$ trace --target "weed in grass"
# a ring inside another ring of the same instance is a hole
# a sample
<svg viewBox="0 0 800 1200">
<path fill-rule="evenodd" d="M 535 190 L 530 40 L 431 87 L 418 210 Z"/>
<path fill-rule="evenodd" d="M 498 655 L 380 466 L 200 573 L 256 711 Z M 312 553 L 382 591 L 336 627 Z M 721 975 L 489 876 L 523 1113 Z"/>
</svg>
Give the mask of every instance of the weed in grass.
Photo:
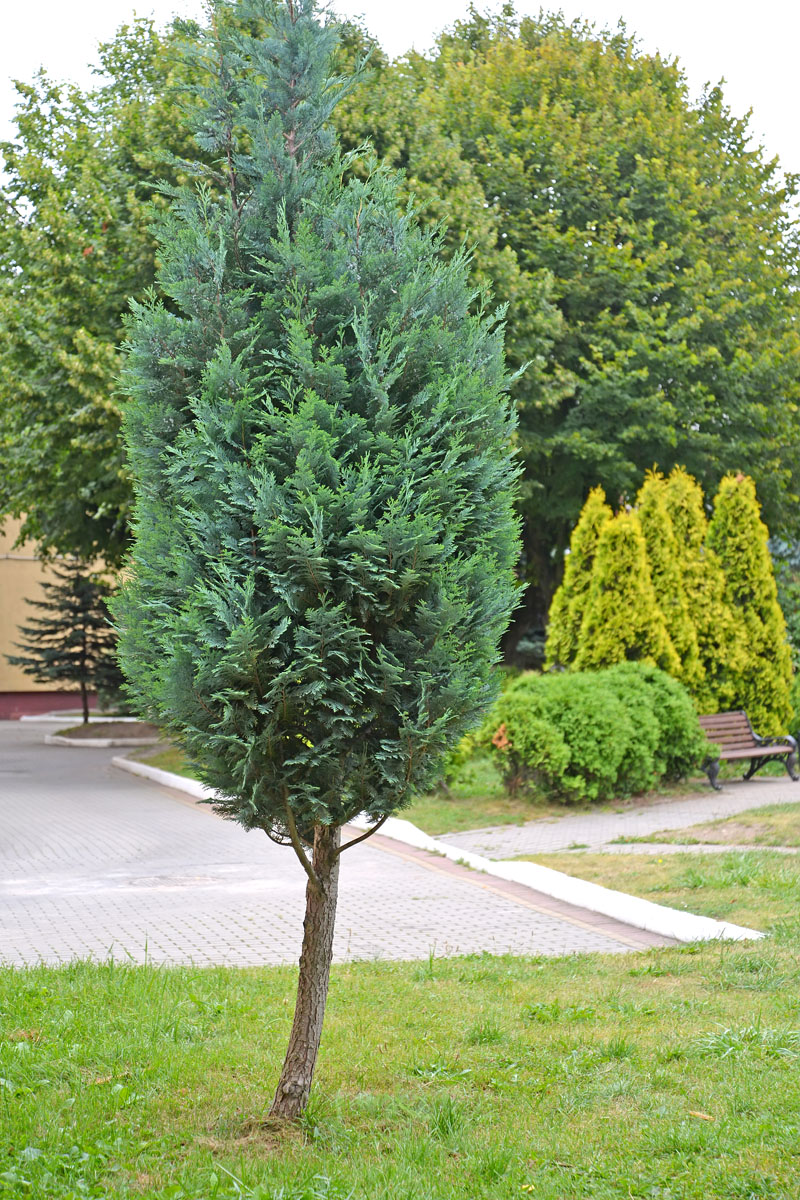
<svg viewBox="0 0 800 1200">
<path fill-rule="evenodd" d="M 590 1020 L 596 1017 L 596 1010 L 588 1006 L 576 1005 L 562 1005 L 559 1000 L 547 1002 L 532 1002 L 524 1005 L 522 1011 L 522 1019 L 528 1023 L 551 1024 L 559 1022 L 573 1022 Z"/>
<path fill-rule="evenodd" d="M 475 1155 L 470 1157 L 468 1164 L 468 1173 L 477 1183 L 495 1184 L 506 1175 L 514 1157 L 513 1151 L 506 1146 L 488 1146 Z"/>
<path fill-rule="evenodd" d="M 469 1032 L 466 1040 L 469 1045 L 489 1045 L 496 1044 L 504 1040 L 504 1035 L 494 1019 L 488 1018 L 476 1023 Z"/>
<path fill-rule="evenodd" d="M 471 1068 L 459 1068 L 456 1064 L 450 1063 L 445 1060 L 435 1060 L 427 1063 L 417 1063 L 413 1065 L 410 1072 L 412 1076 L 430 1081 L 453 1082 L 471 1075 Z"/>
<path fill-rule="evenodd" d="M 724 1058 L 746 1054 L 757 1057 L 793 1060 L 800 1057 L 800 1030 L 795 1029 L 783 1030 L 765 1027 L 759 1022 L 737 1028 L 726 1027 L 715 1033 L 710 1033 L 698 1038 L 694 1044 L 696 1051 L 703 1057 L 717 1057 Z"/>
<path fill-rule="evenodd" d="M 787 983 L 787 977 L 780 968 L 774 955 L 764 954 L 755 955 L 741 954 L 735 957 L 723 955 L 716 976 L 717 983 L 720 988 L 727 989 L 762 991 L 776 990 Z"/>
<path fill-rule="evenodd" d="M 463 1103 L 447 1093 L 433 1099 L 430 1103 L 428 1114 L 428 1124 L 432 1135 L 442 1142 L 451 1143 L 463 1132 L 467 1123 L 467 1115 Z"/>
<path fill-rule="evenodd" d="M 415 967 L 413 971 L 413 979 L 420 981 L 427 981 L 435 979 L 436 975 L 435 966 L 436 962 L 435 955 L 435 946 L 430 948 L 427 959 L 421 964 Z"/>
</svg>

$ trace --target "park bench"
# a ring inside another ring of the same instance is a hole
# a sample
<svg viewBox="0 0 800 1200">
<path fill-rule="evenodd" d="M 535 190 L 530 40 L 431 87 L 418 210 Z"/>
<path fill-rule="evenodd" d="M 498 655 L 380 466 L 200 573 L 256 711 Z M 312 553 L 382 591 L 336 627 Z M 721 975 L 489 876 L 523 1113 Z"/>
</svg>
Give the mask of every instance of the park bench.
<svg viewBox="0 0 800 1200">
<path fill-rule="evenodd" d="M 742 760 L 750 759 L 750 766 L 743 778 L 750 779 L 756 771 L 772 759 L 783 759 L 785 767 L 791 779 L 797 781 L 797 741 L 791 736 L 764 738 L 755 735 L 746 711 L 741 710 L 729 712 L 700 716 L 700 723 L 709 741 L 720 747 L 717 757 L 710 756 L 702 765 L 714 790 L 722 790 L 717 782 L 720 761 Z"/>
</svg>

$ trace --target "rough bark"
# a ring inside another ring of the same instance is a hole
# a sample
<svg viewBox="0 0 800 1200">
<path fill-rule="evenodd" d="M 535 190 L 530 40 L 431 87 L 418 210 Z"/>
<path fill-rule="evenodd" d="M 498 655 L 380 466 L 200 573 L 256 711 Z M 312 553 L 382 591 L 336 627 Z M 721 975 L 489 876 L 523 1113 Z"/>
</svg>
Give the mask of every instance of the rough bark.
<svg viewBox="0 0 800 1200">
<path fill-rule="evenodd" d="M 317 883 L 310 878 L 306 890 L 306 909 L 295 1012 L 288 1048 L 269 1116 L 293 1120 L 300 1116 L 307 1105 L 320 1043 L 329 979 L 338 890 L 340 827 L 317 825 L 314 832 L 312 867 Z"/>
</svg>

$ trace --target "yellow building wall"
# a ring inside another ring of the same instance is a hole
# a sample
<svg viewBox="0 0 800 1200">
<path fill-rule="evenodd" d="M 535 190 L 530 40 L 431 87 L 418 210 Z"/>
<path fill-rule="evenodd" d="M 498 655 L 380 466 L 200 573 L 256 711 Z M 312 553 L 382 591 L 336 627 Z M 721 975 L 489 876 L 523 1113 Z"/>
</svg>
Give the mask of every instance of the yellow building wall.
<svg viewBox="0 0 800 1200">
<path fill-rule="evenodd" d="M 33 543 L 26 543 L 19 547 L 13 546 L 22 522 L 7 519 L 0 533 L 0 692 L 17 692 L 52 691 L 54 684 L 37 684 L 31 677 L 6 661 L 5 654 L 21 653 L 13 644 L 19 640 L 19 627 L 37 612 L 25 603 L 26 598 L 42 598 L 41 582 L 49 578 L 49 571 L 40 565 L 35 555 Z"/>
</svg>

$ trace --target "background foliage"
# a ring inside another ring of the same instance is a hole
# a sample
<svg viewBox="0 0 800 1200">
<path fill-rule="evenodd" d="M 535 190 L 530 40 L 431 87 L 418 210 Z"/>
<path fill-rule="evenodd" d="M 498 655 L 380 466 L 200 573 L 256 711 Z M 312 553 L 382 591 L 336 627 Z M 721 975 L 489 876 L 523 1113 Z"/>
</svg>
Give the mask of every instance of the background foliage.
<svg viewBox="0 0 800 1200">
<path fill-rule="evenodd" d="M 509 649 L 532 627 L 542 626 L 573 525 L 589 488 L 600 483 L 613 501 L 635 493 L 647 468 L 683 464 L 711 492 L 733 464 L 754 477 L 769 526 L 777 531 L 795 527 L 798 471 L 796 408 L 800 388 L 797 279 L 799 235 L 791 204 L 798 185 L 750 145 L 748 122 L 731 114 L 718 87 L 693 104 L 678 65 L 641 52 L 626 31 L 604 32 L 548 14 L 518 19 L 507 4 L 498 17 L 471 14 L 440 38 L 430 58 L 413 53 L 393 64 L 378 58 L 374 77 L 352 97 L 339 125 L 353 146 L 369 130 L 381 154 L 407 171 L 407 187 L 427 202 L 427 220 L 446 219 L 452 247 L 465 235 L 476 244 L 475 278 L 490 277 L 497 295 L 510 302 L 508 348 L 513 363 L 532 362 L 515 387 L 525 467 L 523 576 L 532 586 L 510 636 Z"/>
<path fill-rule="evenodd" d="M 678 467 L 667 478 L 650 472 L 633 508 L 604 521 L 591 558 L 585 554 L 587 531 L 595 527 L 599 492 L 592 490 L 576 527 L 564 579 L 554 598 L 547 643 L 549 664 L 571 669 L 599 668 L 630 659 L 660 666 L 687 685 L 701 713 L 744 708 L 759 733 L 784 732 L 791 719 L 792 655 L 785 622 L 779 604 L 768 539 L 752 479 L 742 475 L 724 477 L 715 501 L 713 520 L 707 523 L 700 484 Z M 576 591 L 574 580 L 579 571 L 582 591 Z"/>
</svg>

